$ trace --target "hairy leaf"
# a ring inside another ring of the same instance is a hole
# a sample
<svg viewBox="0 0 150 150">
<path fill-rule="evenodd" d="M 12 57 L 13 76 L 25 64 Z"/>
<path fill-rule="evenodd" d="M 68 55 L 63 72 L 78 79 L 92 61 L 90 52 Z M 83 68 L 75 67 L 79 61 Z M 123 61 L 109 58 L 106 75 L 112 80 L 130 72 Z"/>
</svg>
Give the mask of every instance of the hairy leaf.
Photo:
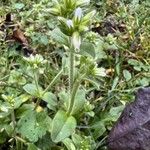
<svg viewBox="0 0 150 150">
<path fill-rule="evenodd" d="M 38 150 L 36 146 L 34 144 L 30 143 L 28 146 L 27 150 Z"/>
<path fill-rule="evenodd" d="M 47 107 L 50 109 L 54 110 L 54 109 L 57 104 L 57 100 L 56 96 L 52 93 L 51 92 L 47 92 L 42 96 L 44 97 L 40 97 L 46 102 L 47 102 Z"/>
<path fill-rule="evenodd" d="M 50 34 L 52 39 L 59 43 L 60 44 L 62 44 L 68 46 L 68 37 L 60 31 L 61 30 L 57 28 L 53 30 L 53 32 L 52 30 Z"/>
<path fill-rule="evenodd" d="M 18 9 L 22 9 L 25 5 L 22 3 L 16 3 L 12 6 L 14 6 L 14 8 Z"/>
<path fill-rule="evenodd" d="M 127 70 L 123 70 L 123 74 L 126 80 L 127 81 L 128 81 L 132 78 L 131 73 Z"/>
<path fill-rule="evenodd" d="M 72 140 L 68 138 L 67 138 L 62 141 L 67 148 L 67 150 L 76 150 L 75 146 Z"/>
<path fill-rule="evenodd" d="M 38 90 L 35 84 L 26 84 L 23 88 L 26 92 L 33 96 L 39 96 L 39 93 L 42 89 L 41 88 Z M 39 92 L 39 90 L 40 90 L 40 91 Z"/>
<path fill-rule="evenodd" d="M 30 140 L 28 141 L 35 142 L 44 135 L 45 135 L 47 130 L 49 130 L 51 122 L 51 119 L 47 116 L 45 112 L 35 113 L 37 112 L 30 110 L 32 111 L 28 111 L 19 121 L 18 124 L 18 128 L 19 134 L 20 132 L 22 136 L 27 138 L 28 139 Z"/>
<path fill-rule="evenodd" d="M 84 42 L 81 44 L 81 48 L 79 49 L 81 49 L 80 53 L 81 55 L 90 56 L 94 58 L 95 56 L 95 51 L 94 47 L 92 43 Z"/>
<path fill-rule="evenodd" d="M 85 99 L 86 101 L 85 96 L 86 94 L 84 90 L 78 90 L 76 94 L 74 106 L 73 106 L 71 114 L 76 114 L 80 112 L 81 112 L 84 107 L 83 107 L 85 103 Z"/>
<path fill-rule="evenodd" d="M 63 111 L 58 111 L 53 120 L 52 124 L 52 128 L 51 137 L 54 142 L 56 142 L 56 143 L 61 141 L 68 137 L 74 132 L 76 125 L 76 121 L 74 117 L 73 116 L 69 116 Z"/>
</svg>

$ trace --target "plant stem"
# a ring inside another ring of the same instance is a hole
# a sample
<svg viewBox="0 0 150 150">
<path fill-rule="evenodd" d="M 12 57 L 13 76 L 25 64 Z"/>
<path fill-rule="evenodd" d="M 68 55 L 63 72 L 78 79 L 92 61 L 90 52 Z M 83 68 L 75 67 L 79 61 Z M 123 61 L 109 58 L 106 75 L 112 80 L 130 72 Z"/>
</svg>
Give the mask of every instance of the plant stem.
<svg viewBox="0 0 150 150">
<path fill-rule="evenodd" d="M 34 110 L 36 110 L 39 105 L 41 101 L 38 97 L 37 99 Z"/>
<path fill-rule="evenodd" d="M 39 88 L 37 76 L 35 73 L 35 71 L 33 72 L 34 78 L 34 82 L 35 80 L 36 87 L 39 93 Z"/>
<path fill-rule="evenodd" d="M 13 108 L 11 113 L 11 117 L 13 125 L 13 130 L 14 130 L 13 135 L 15 138 L 16 134 L 15 127 L 16 127 L 16 123 L 15 119 L 14 108 Z"/>
<path fill-rule="evenodd" d="M 35 84 L 38 91 L 38 94 L 40 94 L 38 82 L 37 75 L 36 76 L 35 71 L 33 71 L 34 79 Z M 36 110 L 36 109 L 38 106 L 40 102 L 40 101 L 37 97 L 37 102 L 36 102 L 34 110 Z"/>
<path fill-rule="evenodd" d="M 61 69 L 57 75 L 55 77 L 50 83 L 47 87 L 42 94 L 42 97 L 49 89 L 57 80 L 61 75 L 63 71 L 63 69 Z M 40 102 L 40 98 L 39 100 L 38 98 L 34 109 L 35 109 L 35 111 L 38 106 Z"/>
<path fill-rule="evenodd" d="M 75 65 L 74 67 L 75 56 L 74 52 L 72 48 L 70 48 L 69 57 L 69 107 L 67 112 L 70 116 L 70 114 L 72 110 L 72 108 L 74 104 L 74 99 L 76 92 L 78 88 L 77 89 L 77 84 L 75 89 L 75 86 L 73 90 L 74 78 L 74 71 Z"/>
<path fill-rule="evenodd" d="M 80 80 L 77 80 L 74 85 L 74 86 L 70 95 L 69 107 L 67 113 L 70 115 L 72 111 L 73 105 L 74 107 L 74 102 L 76 94 L 80 84 Z"/>
<path fill-rule="evenodd" d="M 81 82 L 81 81 L 85 75 L 84 73 L 80 78 L 76 79 L 76 83 L 75 81 L 70 97 L 69 106 L 67 113 L 68 114 L 70 115 L 72 112 L 73 107 L 75 102 L 75 97 Z"/>
<path fill-rule="evenodd" d="M 15 130 L 16 126 L 16 122 L 14 110 L 14 106 L 12 109 L 11 116 L 11 118 L 13 126 L 13 138 L 15 139 L 16 145 L 16 150 L 19 150 L 19 144 L 17 139 L 16 138 L 16 128 Z M 14 141 L 13 142 L 14 144 Z"/>
<path fill-rule="evenodd" d="M 61 69 L 55 77 L 50 83 L 45 90 L 44 89 L 43 95 L 50 89 L 48 88 L 52 88 L 51 87 L 57 80 L 62 74 L 63 73 L 63 69 Z"/>
<path fill-rule="evenodd" d="M 21 150 L 20 147 L 20 141 L 17 140 L 15 136 L 16 142 L 16 150 Z"/>
<path fill-rule="evenodd" d="M 16 139 L 20 141 L 25 144 L 27 144 L 27 141 L 26 141 L 20 137 L 18 136 L 16 136 Z"/>
<path fill-rule="evenodd" d="M 69 64 L 70 62 L 69 67 L 69 88 L 70 96 L 71 98 L 72 88 L 73 90 L 74 76 L 74 69 L 75 65 L 74 67 L 75 56 L 73 50 L 74 49 L 71 49 L 69 55 Z"/>
</svg>

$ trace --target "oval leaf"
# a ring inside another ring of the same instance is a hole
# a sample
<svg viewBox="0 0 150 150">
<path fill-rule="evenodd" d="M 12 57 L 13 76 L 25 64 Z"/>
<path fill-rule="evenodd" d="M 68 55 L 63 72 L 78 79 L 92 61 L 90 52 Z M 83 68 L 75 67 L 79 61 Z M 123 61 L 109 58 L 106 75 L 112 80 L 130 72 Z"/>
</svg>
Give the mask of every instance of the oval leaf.
<svg viewBox="0 0 150 150">
<path fill-rule="evenodd" d="M 37 142 L 39 138 L 41 138 L 45 135 L 47 131 L 49 131 L 51 124 L 51 118 L 48 117 L 45 112 L 40 112 L 38 113 L 32 110 L 27 111 L 23 116 L 22 116 L 17 125 L 18 125 L 17 127 L 18 131 L 22 136 L 27 138 L 29 141 L 33 142 Z"/>
<path fill-rule="evenodd" d="M 84 42 L 82 43 L 81 44 L 79 55 L 80 54 L 84 56 L 90 56 L 94 58 L 95 58 L 95 49 L 93 44 L 92 43 Z"/>
<path fill-rule="evenodd" d="M 85 94 L 86 94 L 84 90 L 78 90 L 75 98 L 75 102 L 73 107 L 72 110 L 71 114 L 74 115 L 72 114 L 76 114 L 80 111 L 81 112 L 84 107 L 83 107 L 85 103 L 86 98 L 85 100 Z"/>
<path fill-rule="evenodd" d="M 57 100 L 56 96 L 52 93 L 50 92 L 48 92 L 44 94 L 43 97 L 41 97 L 44 101 L 48 103 L 48 108 L 53 110 L 54 108 L 57 104 Z"/>
<path fill-rule="evenodd" d="M 74 131 L 76 127 L 76 121 L 74 117 L 72 116 L 67 116 L 67 114 L 63 111 L 58 111 L 54 118 L 52 122 L 52 128 L 51 137 L 53 142 L 57 142 L 56 143 L 61 141 L 70 136 Z"/>
<path fill-rule="evenodd" d="M 42 91 L 41 87 L 39 90 L 41 91 L 38 91 L 38 90 L 35 84 L 26 84 L 23 88 L 27 93 L 33 96 L 39 96 L 39 92 Z"/>
<path fill-rule="evenodd" d="M 62 33 L 60 29 L 57 28 L 53 30 L 53 32 L 52 30 L 50 34 L 52 39 L 60 44 L 62 44 L 68 46 L 68 37 L 64 34 Z"/>
<path fill-rule="evenodd" d="M 38 149 L 34 144 L 30 143 L 29 145 L 28 143 L 28 147 L 27 150 L 38 150 Z"/>
<path fill-rule="evenodd" d="M 68 138 L 67 138 L 62 141 L 67 148 L 67 150 L 76 150 L 75 146 L 72 140 Z"/>
<path fill-rule="evenodd" d="M 25 5 L 22 3 L 15 3 L 14 6 L 15 9 L 22 9 Z"/>
<path fill-rule="evenodd" d="M 127 80 L 125 81 L 128 81 L 132 78 L 131 73 L 127 70 L 123 70 L 123 74 L 125 79 Z"/>
</svg>

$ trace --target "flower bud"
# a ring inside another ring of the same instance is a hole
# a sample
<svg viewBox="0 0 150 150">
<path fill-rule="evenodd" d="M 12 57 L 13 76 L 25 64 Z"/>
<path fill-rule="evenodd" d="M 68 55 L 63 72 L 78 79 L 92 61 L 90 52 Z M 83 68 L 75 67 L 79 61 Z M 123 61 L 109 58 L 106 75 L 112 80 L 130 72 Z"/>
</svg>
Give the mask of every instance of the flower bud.
<svg viewBox="0 0 150 150">
<path fill-rule="evenodd" d="M 51 8 L 47 10 L 49 13 L 56 16 L 60 14 L 60 10 L 56 8 Z"/>
<path fill-rule="evenodd" d="M 83 17 L 82 22 L 83 25 L 88 25 L 88 24 L 92 18 L 92 16 L 93 18 L 96 13 L 96 11 L 94 10 L 88 13 L 88 14 Z"/>
<path fill-rule="evenodd" d="M 75 17 L 74 21 L 77 23 L 80 22 L 81 19 L 83 15 L 82 10 L 79 6 L 75 11 Z"/>
<path fill-rule="evenodd" d="M 67 20 L 66 23 L 69 28 L 73 28 L 73 24 L 72 20 Z"/>
<path fill-rule="evenodd" d="M 78 53 L 80 51 L 81 39 L 81 37 L 79 33 L 78 32 L 74 32 L 72 36 L 72 43 L 74 47 L 74 48 Z"/>
<path fill-rule="evenodd" d="M 106 75 L 106 70 L 105 69 L 101 67 L 102 68 L 96 68 L 95 66 L 94 71 L 96 76 L 98 76 L 105 77 Z"/>
</svg>

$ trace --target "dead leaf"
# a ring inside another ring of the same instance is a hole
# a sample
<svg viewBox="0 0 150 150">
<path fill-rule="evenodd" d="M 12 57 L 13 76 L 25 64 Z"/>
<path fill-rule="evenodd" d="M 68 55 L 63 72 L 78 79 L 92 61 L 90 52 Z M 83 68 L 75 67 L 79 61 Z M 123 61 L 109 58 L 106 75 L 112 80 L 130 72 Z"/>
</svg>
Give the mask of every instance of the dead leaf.
<svg viewBox="0 0 150 150">
<path fill-rule="evenodd" d="M 28 42 L 24 34 L 21 30 L 21 29 L 18 28 L 14 30 L 13 33 L 13 37 L 19 42 L 24 45 L 28 45 Z"/>
</svg>

